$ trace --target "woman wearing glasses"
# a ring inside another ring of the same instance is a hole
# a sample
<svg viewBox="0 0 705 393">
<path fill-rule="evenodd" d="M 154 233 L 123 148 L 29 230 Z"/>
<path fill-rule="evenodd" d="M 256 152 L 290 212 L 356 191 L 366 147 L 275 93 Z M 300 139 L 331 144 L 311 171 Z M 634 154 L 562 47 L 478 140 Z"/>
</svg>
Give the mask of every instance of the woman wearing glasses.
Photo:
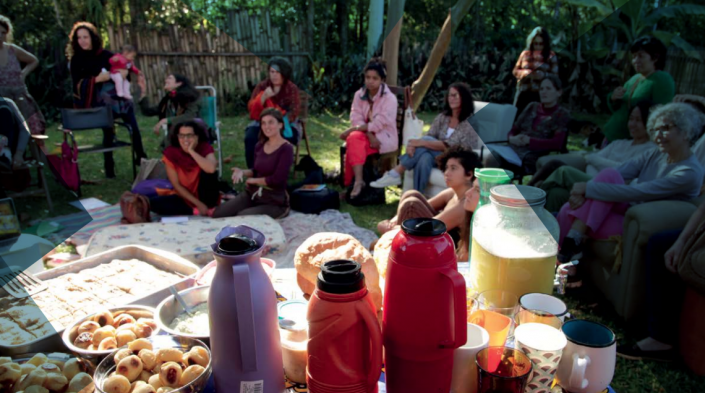
<svg viewBox="0 0 705 393">
<path fill-rule="evenodd" d="M 150 199 L 150 206 L 152 211 L 162 216 L 179 215 L 195 215 L 210 216 L 219 201 L 219 194 L 216 171 L 217 165 L 213 147 L 208 143 L 204 127 L 200 122 L 189 120 L 177 124 L 173 127 L 169 135 L 169 145 L 164 151 L 162 159 L 165 164 L 167 176 L 172 185 L 173 190 L 157 189 L 158 196 Z"/>
<path fill-rule="evenodd" d="M 618 87 L 608 95 L 607 103 L 613 114 L 604 127 L 605 138 L 608 143 L 616 140 L 629 138 L 629 130 L 627 126 L 631 107 L 636 103 L 645 99 L 650 100 L 657 104 L 666 104 L 673 100 L 675 92 L 675 84 L 671 75 L 664 71 L 667 55 L 667 48 L 662 42 L 653 37 L 643 37 L 636 40 L 631 47 L 632 65 L 637 73 L 625 83 L 623 87 Z"/>
<path fill-rule="evenodd" d="M 602 171 L 591 181 L 575 183 L 571 191 L 569 202 L 563 205 L 557 217 L 561 228 L 560 242 L 561 248 L 558 259 L 563 262 L 579 259 L 582 255 L 583 243 L 587 238 L 608 239 L 622 234 L 624 215 L 631 204 L 660 200 L 687 200 L 697 197 L 703 182 L 704 170 L 697 158 L 691 151 L 691 147 L 699 135 L 703 121 L 698 111 L 688 104 L 680 103 L 672 103 L 655 109 L 650 115 L 647 127 L 652 139 L 657 145 L 658 149 L 648 151 L 616 168 L 609 168 Z"/>
</svg>

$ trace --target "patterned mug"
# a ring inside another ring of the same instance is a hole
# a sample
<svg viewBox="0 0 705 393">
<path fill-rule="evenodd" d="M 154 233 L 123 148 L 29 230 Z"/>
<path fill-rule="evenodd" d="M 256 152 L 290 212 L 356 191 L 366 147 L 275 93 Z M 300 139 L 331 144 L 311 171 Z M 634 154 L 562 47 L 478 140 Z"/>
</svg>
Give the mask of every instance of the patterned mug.
<svg viewBox="0 0 705 393">
<path fill-rule="evenodd" d="M 548 393 L 552 392 L 552 387 L 555 375 L 564 350 L 567 344 L 567 340 L 564 334 L 559 330 L 546 324 L 536 323 L 526 323 L 518 326 L 515 331 L 515 336 L 517 347 L 525 353 L 533 363 L 532 372 L 524 393 Z"/>
</svg>

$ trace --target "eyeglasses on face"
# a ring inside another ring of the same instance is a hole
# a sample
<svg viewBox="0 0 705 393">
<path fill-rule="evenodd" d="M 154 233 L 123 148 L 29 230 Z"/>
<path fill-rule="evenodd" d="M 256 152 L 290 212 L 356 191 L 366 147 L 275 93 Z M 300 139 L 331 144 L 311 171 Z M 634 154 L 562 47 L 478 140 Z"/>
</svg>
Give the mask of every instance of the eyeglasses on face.
<svg viewBox="0 0 705 393">
<path fill-rule="evenodd" d="M 192 139 L 196 137 L 196 134 L 190 133 L 188 134 L 178 134 L 178 138 L 181 139 Z"/>
</svg>

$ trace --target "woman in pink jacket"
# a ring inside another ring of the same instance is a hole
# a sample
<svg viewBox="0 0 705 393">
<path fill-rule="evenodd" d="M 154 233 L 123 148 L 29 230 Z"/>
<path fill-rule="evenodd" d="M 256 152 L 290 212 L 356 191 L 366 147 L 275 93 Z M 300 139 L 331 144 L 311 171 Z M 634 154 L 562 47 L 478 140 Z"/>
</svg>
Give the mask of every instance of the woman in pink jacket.
<svg viewBox="0 0 705 393">
<path fill-rule="evenodd" d="M 354 181 L 354 185 L 350 195 L 351 200 L 356 198 L 365 186 L 363 175 L 363 166 L 368 156 L 377 153 L 383 154 L 395 151 L 399 148 L 399 142 L 396 124 L 397 108 L 398 104 L 396 97 L 385 83 L 386 77 L 386 63 L 380 59 L 374 58 L 364 67 L 365 86 L 355 94 L 351 110 L 351 127 L 340 135 L 340 138 L 346 141 L 345 175 L 344 182 L 347 187 Z"/>
</svg>

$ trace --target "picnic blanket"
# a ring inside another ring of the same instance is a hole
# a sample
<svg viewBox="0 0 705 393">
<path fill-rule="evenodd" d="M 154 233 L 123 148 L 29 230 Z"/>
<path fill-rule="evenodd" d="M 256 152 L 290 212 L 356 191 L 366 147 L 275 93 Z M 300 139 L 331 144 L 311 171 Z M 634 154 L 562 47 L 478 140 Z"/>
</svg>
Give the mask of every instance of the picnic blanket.
<svg viewBox="0 0 705 393">
<path fill-rule="evenodd" d="M 215 241 L 215 237 L 220 230 L 226 226 L 247 225 L 260 231 L 267 237 L 267 247 L 264 254 L 270 257 L 281 253 L 286 245 L 286 239 L 282 228 L 275 220 L 268 216 L 244 216 L 213 219 L 190 217 L 188 221 L 171 223 L 156 222 L 140 224 L 110 226 L 95 232 L 88 243 L 85 256 L 91 256 L 123 245 L 139 245 L 166 250 L 177 254 L 199 265 L 204 265 L 213 259 L 210 245 Z"/>
</svg>

